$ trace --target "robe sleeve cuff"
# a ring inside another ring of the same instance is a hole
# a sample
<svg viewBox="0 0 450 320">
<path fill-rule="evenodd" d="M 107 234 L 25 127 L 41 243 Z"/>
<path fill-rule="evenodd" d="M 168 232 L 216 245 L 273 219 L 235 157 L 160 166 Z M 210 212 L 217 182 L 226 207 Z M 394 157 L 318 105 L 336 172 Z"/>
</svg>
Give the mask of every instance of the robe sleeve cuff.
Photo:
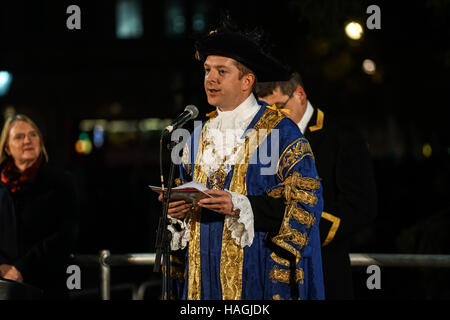
<svg viewBox="0 0 450 320">
<path fill-rule="evenodd" d="M 231 232 L 232 239 L 235 239 L 236 243 L 243 248 L 246 246 L 251 246 L 254 238 L 254 220 L 253 211 L 249 199 L 244 195 L 233 192 L 226 190 L 232 195 L 233 209 L 236 210 L 240 210 L 239 216 L 231 216 L 227 215 L 225 218 L 226 225 Z"/>
<path fill-rule="evenodd" d="M 182 220 L 170 217 L 168 217 L 171 223 L 167 228 L 172 234 L 171 241 L 171 250 L 175 251 L 185 248 L 189 240 L 190 232 L 190 226 L 189 219 Z"/>
</svg>

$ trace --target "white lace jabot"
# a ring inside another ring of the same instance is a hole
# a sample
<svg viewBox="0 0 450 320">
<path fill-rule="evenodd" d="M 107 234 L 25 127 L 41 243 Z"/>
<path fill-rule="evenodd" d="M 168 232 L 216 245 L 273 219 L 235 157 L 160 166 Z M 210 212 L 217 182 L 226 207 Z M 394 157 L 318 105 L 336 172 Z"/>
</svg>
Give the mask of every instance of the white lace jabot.
<svg viewBox="0 0 450 320">
<path fill-rule="evenodd" d="M 217 108 L 217 116 L 209 121 L 206 127 L 204 139 L 209 142 L 206 145 L 199 163 L 208 177 L 215 173 L 218 169 L 222 169 L 227 175 L 236 162 L 240 149 L 244 147 L 244 142 L 243 135 L 251 121 L 259 110 L 260 106 L 252 93 L 246 100 L 233 110 L 229 111 L 221 111 Z M 253 213 L 250 202 L 246 196 L 226 190 L 231 193 L 234 209 L 240 209 L 240 216 L 225 216 L 225 223 L 231 231 L 232 236 L 240 247 L 251 246 L 254 236 L 254 222 Z M 173 234 L 172 240 L 172 250 L 184 248 L 189 238 L 189 222 L 173 221 L 182 227 L 183 234 Z M 170 227 L 172 234 L 175 229 Z"/>
<path fill-rule="evenodd" d="M 252 93 L 241 105 L 231 111 L 222 112 L 217 108 L 218 115 L 209 121 L 206 127 L 204 139 L 208 142 L 203 152 L 200 161 L 203 171 L 210 177 L 214 172 L 220 168 L 227 174 L 231 169 L 232 165 L 236 164 L 236 158 L 245 141 L 243 137 L 244 132 L 247 128 L 251 121 L 258 111 L 260 107 Z"/>
</svg>

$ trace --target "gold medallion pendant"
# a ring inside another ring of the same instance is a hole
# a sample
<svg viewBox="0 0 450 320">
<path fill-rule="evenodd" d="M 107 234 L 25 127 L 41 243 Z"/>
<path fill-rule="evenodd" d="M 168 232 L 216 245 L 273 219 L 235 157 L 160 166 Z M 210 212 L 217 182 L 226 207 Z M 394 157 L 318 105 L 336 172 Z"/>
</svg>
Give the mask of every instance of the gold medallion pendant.
<svg viewBox="0 0 450 320">
<path fill-rule="evenodd" d="M 223 190 L 225 183 L 226 174 L 224 170 L 221 169 L 223 168 L 220 168 L 214 172 L 209 178 L 208 176 L 208 181 L 210 185 L 210 188 L 216 190 Z"/>
</svg>

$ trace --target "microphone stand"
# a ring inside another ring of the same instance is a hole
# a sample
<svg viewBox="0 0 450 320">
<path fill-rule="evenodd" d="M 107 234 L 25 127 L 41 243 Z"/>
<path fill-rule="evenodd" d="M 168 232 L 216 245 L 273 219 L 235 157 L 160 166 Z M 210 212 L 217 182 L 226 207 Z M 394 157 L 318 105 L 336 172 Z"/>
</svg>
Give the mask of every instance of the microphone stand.
<svg viewBox="0 0 450 320">
<path fill-rule="evenodd" d="M 198 110 L 194 105 L 188 105 L 183 113 L 169 126 L 162 131 L 160 139 L 160 168 L 161 188 L 163 196 L 163 209 L 159 220 L 156 237 L 156 254 L 153 272 L 159 272 L 161 268 L 161 256 L 163 259 L 163 264 L 164 266 L 162 276 L 162 300 L 169 300 L 171 291 L 170 270 L 170 261 L 171 241 L 172 235 L 168 228 L 170 221 L 168 218 L 168 212 L 169 202 L 174 176 L 174 169 L 175 165 L 171 158 L 171 161 L 167 191 L 164 193 L 164 181 L 162 161 L 162 154 L 164 137 L 169 136 L 171 137 L 171 133 L 175 128 L 183 126 L 186 121 L 197 118 Z M 176 145 L 182 141 L 182 137 L 179 138 L 181 139 L 177 142 L 172 141 L 168 143 L 167 148 L 171 151 Z"/>
<path fill-rule="evenodd" d="M 161 256 L 163 261 L 162 284 L 162 300 L 170 300 L 171 285 L 170 276 L 170 247 L 172 235 L 170 231 L 167 228 L 170 223 L 168 216 L 169 201 L 174 179 L 174 171 L 175 165 L 171 158 L 171 163 L 169 172 L 169 176 L 167 190 L 168 191 L 164 192 L 164 182 L 162 168 L 162 150 L 163 140 L 166 132 L 164 130 L 161 135 L 160 144 L 160 164 L 161 178 L 163 197 L 163 206 L 162 215 L 160 216 L 158 226 L 156 238 L 156 253 L 155 262 L 153 270 L 155 272 L 159 272 L 161 268 Z M 177 143 L 172 141 L 167 144 L 167 148 L 171 151 Z"/>
<path fill-rule="evenodd" d="M 161 258 L 162 256 L 164 266 L 162 274 L 162 289 L 161 300 L 169 300 L 170 288 L 170 249 L 171 233 L 167 229 L 169 222 L 167 217 L 168 213 L 168 208 L 173 177 L 174 165 L 171 160 L 167 192 L 164 192 L 164 185 L 162 167 L 162 146 L 165 133 L 164 130 L 161 135 L 160 144 L 160 164 L 163 201 L 162 213 L 159 220 L 156 237 L 156 253 L 155 262 L 153 270 L 155 272 L 159 272 L 161 268 Z"/>
</svg>

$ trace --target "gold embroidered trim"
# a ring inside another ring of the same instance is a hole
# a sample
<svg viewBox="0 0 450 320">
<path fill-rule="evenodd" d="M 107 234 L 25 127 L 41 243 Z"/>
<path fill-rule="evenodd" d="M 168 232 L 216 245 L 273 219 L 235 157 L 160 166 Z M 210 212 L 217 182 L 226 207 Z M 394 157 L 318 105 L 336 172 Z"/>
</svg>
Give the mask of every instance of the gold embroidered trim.
<svg viewBox="0 0 450 320">
<path fill-rule="evenodd" d="M 276 267 L 275 267 L 270 271 L 269 276 L 269 278 L 271 278 L 273 282 L 277 282 L 276 281 L 288 284 L 290 283 L 291 271 L 288 269 L 280 269 Z M 304 273 L 302 268 L 295 270 L 295 283 L 299 282 L 303 284 L 304 277 Z"/>
<path fill-rule="evenodd" d="M 184 169 L 186 173 L 190 176 L 192 173 L 192 168 L 190 164 L 187 164 L 183 166 Z"/>
<path fill-rule="evenodd" d="M 291 187 L 289 186 L 287 187 L 279 187 L 268 192 L 266 193 L 270 196 L 274 198 L 279 198 L 283 195 L 287 201 L 287 202 L 296 201 L 300 201 L 307 204 L 311 205 L 315 205 L 316 204 L 318 200 L 316 196 L 312 193 L 303 190 L 299 190 L 293 191 Z"/>
<path fill-rule="evenodd" d="M 267 194 L 272 197 L 278 199 L 282 197 L 284 193 L 284 187 L 278 187 L 272 190 L 268 191 L 267 190 Z"/>
<path fill-rule="evenodd" d="M 200 182 L 202 181 L 206 181 L 205 182 L 201 182 L 205 185 L 206 185 L 207 177 L 206 173 L 203 170 L 201 165 L 195 164 L 194 167 L 194 180 L 196 180 Z"/>
<path fill-rule="evenodd" d="M 193 179 L 205 185 L 207 184 L 207 180 L 208 178 L 206 174 L 203 170 L 201 165 L 199 165 L 203 152 L 209 142 L 203 139 L 203 138 L 205 134 L 207 125 L 209 121 L 209 119 L 202 129 L 201 137 L 200 138 L 201 142 L 196 156 L 196 160 L 194 164 L 194 170 Z"/>
<path fill-rule="evenodd" d="M 282 237 L 284 241 L 289 241 L 299 246 L 299 247 L 303 247 L 306 246 L 307 242 L 307 238 L 306 234 L 304 234 L 294 229 L 289 226 L 288 225 L 281 236 Z"/>
<path fill-rule="evenodd" d="M 284 115 L 281 115 L 276 111 L 270 109 L 266 109 L 263 114 L 254 126 L 253 128 L 256 130 L 265 129 L 269 131 L 270 132 L 284 117 Z"/>
<path fill-rule="evenodd" d="M 320 188 L 320 180 L 309 177 L 302 177 L 302 176 L 299 171 L 295 171 L 295 172 L 285 179 L 284 180 L 284 181 L 280 183 L 280 186 L 284 186 L 289 185 L 293 188 L 297 189 L 308 190 L 312 190 L 310 191 L 316 190 Z M 277 198 L 281 197 L 281 190 L 279 190 L 274 193 L 278 192 L 278 196 Z"/>
<path fill-rule="evenodd" d="M 222 299 L 227 300 L 237 300 L 241 299 L 242 291 L 242 275 L 244 255 L 244 249 L 237 244 L 235 240 L 231 237 L 231 232 L 224 222 L 222 241 L 222 245 L 220 271 L 220 278 L 222 289 Z M 264 141 L 271 131 L 279 122 L 283 117 L 278 116 L 277 112 L 266 109 L 263 114 L 254 126 L 252 131 L 250 130 L 245 139 L 245 145 L 241 150 L 237 158 L 236 164 L 234 168 L 230 186 L 230 191 L 245 195 L 247 194 L 246 185 L 246 177 L 250 156 L 257 148 L 262 141 Z"/>
<path fill-rule="evenodd" d="M 284 150 L 278 162 L 277 167 L 277 174 L 281 181 L 285 178 L 293 167 L 306 156 L 311 156 L 314 160 L 314 156 L 308 141 L 303 137 L 295 140 Z"/>
<path fill-rule="evenodd" d="M 188 285 L 187 300 L 201 300 L 201 265 L 200 242 L 200 231 L 201 209 L 200 207 L 196 207 L 190 211 L 190 235 L 188 251 Z M 205 185 L 207 177 L 200 165 L 194 164 L 194 174 L 193 179 L 196 180 Z M 203 138 L 205 130 L 207 124 L 205 124 L 200 138 L 202 143 L 199 147 L 196 164 L 201 158 L 204 149 Z"/>
<path fill-rule="evenodd" d="M 291 217 L 288 211 L 288 206 L 285 211 L 283 221 L 279 232 L 276 236 L 272 238 L 272 242 L 291 253 L 295 256 L 295 264 L 297 265 L 301 258 L 300 251 L 295 248 L 286 241 L 288 241 L 301 247 L 307 246 L 308 239 L 306 235 L 294 229 L 289 225 L 289 221 Z M 280 260 L 286 263 L 280 263 L 286 266 L 287 260 Z M 294 201 L 292 205 L 297 205 Z M 272 259 L 278 263 L 279 263 L 275 260 L 273 256 Z"/>
<path fill-rule="evenodd" d="M 274 110 L 266 109 L 263 114 L 254 126 L 253 129 L 248 132 L 245 138 L 245 144 L 238 155 L 232 178 L 231 184 L 237 188 L 235 192 L 242 194 L 247 194 L 245 180 L 250 157 L 258 147 L 266 138 L 270 134 L 271 130 L 277 126 L 280 121 L 285 117 L 283 116 L 279 116 Z"/>
<path fill-rule="evenodd" d="M 287 201 L 293 200 L 295 201 L 299 201 L 312 206 L 316 204 L 318 202 L 318 198 L 312 193 L 302 190 L 298 190 L 290 193 L 287 199 Z"/>
<path fill-rule="evenodd" d="M 191 175 L 191 166 L 190 151 L 188 147 L 188 144 L 186 144 L 183 150 L 182 159 L 182 165 L 184 170 L 190 175 Z"/>
<path fill-rule="evenodd" d="M 194 165 L 194 168 L 193 179 L 205 185 L 207 184 L 207 180 L 208 178 L 206 174 L 202 169 L 202 166 L 199 164 L 204 150 L 209 142 L 203 139 L 209 119 L 202 129 L 202 131 L 200 139 L 201 140 Z"/>
<path fill-rule="evenodd" d="M 201 300 L 201 266 L 200 243 L 200 225 L 201 211 L 199 207 L 192 210 L 190 214 L 190 237 L 188 251 L 189 258 L 188 277 L 188 285 L 187 300 Z"/>
<path fill-rule="evenodd" d="M 318 108 L 316 124 L 312 126 L 309 127 L 309 130 L 312 132 L 322 129 L 323 127 L 324 113 L 319 109 Z"/>
<path fill-rule="evenodd" d="M 338 229 L 340 224 L 340 218 L 326 212 L 322 212 L 322 218 L 323 218 L 331 222 L 332 222 L 332 226 L 331 226 L 326 238 L 323 243 L 322 246 L 326 246 L 327 245 L 333 240 Z"/>
<path fill-rule="evenodd" d="M 302 208 L 298 207 L 295 202 L 291 202 L 288 206 L 287 208 L 288 216 L 294 219 L 300 223 L 305 225 L 308 228 L 312 226 L 315 222 L 315 217 L 307 211 Z"/>
<path fill-rule="evenodd" d="M 287 226 L 282 228 L 277 236 L 272 239 L 276 244 L 288 250 L 296 256 L 296 262 L 297 264 L 300 258 L 300 253 L 294 248 L 288 244 L 283 241 L 290 241 L 302 247 L 306 245 L 307 241 L 307 236 L 299 232 L 298 231 Z M 315 220 L 314 216 L 302 208 L 298 208 L 295 202 L 291 202 L 287 207 L 285 213 L 288 222 L 291 217 L 292 218 L 305 225 L 309 228 L 314 224 Z M 290 261 L 286 259 L 282 258 L 278 256 L 273 252 L 270 256 L 276 263 L 287 267 L 290 266 Z"/>
<path fill-rule="evenodd" d="M 302 177 L 298 172 L 294 172 L 294 173 L 283 181 L 280 186 L 272 190 L 267 192 L 268 195 L 275 198 L 279 198 L 283 195 L 288 204 L 292 201 L 300 201 L 307 204 L 311 205 L 315 205 L 318 200 L 314 193 L 303 190 L 304 188 L 312 190 L 319 189 L 320 183 L 317 179 L 311 178 L 306 178 Z"/>
<path fill-rule="evenodd" d="M 273 300 L 286 300 L 282 298 L 281 295 L 277 294 L 273 296 L 272 299 Z M 287 300 L 294 300 L 292 297 Z M 298 299 L 294 299 L 296 300 L 300 300 L 300 298 L 296 298 Z"/>
<path fill-rule="evenodd" d="M 319 180 L 309 177 L 302 177 L 300 173 L 296 171 L 291 175 L 287 178 L 285 180 L 282 184 L 291 184 L 297 187 L 297 188 L 309 190 L 316 190 L 320 188 L 320 184 Z"/>
<path fill-rule="evenodd" d="M 272 260 L 276 262 L 278 264 L 288 267 L 290 266 L 290 261 L 286 259 L 280 257 L 274 252 L 272 252 L 270 256 Z"/>
<path fill-rule="evenodd" d="M 290 219 L 294 220 L 308 228 L 314 225 L 316 221 L 315 217 L 306 210 L 298 206 L 298 202 L 302 202 L 311 205 L 316 204 L 318 200 L 313 191 L 320 189 L 320 180 L 307 177 L 302 177 L 299 172 L 295 172 L 281 182 L 277 188 L 267 192 L 268 195 L 277 198 L 285 197 L 286 201 L 286 207 L 281 227 L 279 232 L 276 236 L 272 238 L 272 242 L 282 248 L 293 254 L 295 258 L 295 266 L 297 266 L 301 258 L 300 250 L 307 245 L 308 239 L 306 233 L 302 233 L 294 229 L 290 225 Z M 271 278 L 285 283 L 289 283 L 290 269 L 273 269 L 271 272 Z M 273 252 L 270 256 L 275 263 L 287 267 L 292 267 L 292 261 L 279 257 Z M 296 282 L 303 284 L 303 270 L 298 268 L 296 276 Z M 299 247 L 299 249 L 295 248 L 291 243 Z M 311 192 L 304 190 L 311 190 Z"/>
<path fill-rule="evenodd" d="M 317 203 L 317 198 L 312 193 L 301 189 L 316 190 L 320 188 L 320 182 L 312 178 L 304 178 L 297 172 L 294 173 L 283 181 L 280 187 L 268 192 L 269 195 L 278 198 L 285 197 L 286 201 L 286 207 L 281 227 L 279 233 L 271 239 L 273 243 L 293 254 L 295 258 L 295 266 L 297 266 L 301 258 L 300 249 L 306 246 L 308 241 L 306 233 L 302 233 L 291 227 L 289 222 L 291 218 L 304 225 L 308 228 L 312 226 L 315 222 L 315 217 L 310 213 L 302 208 L 298 208 L 298 200 L 309 204 L 313 204 Z M 278 281 L 284 283 L 289 284 L 291 279 L 291 269 L 282 269 L 275 267 L 269 272 L 269 277 L 274 281 Z M 291 267 L 291 261 L 277 256 L 274 251 L 270 256 L 275 263 L 287 267 Z M 295 271 L 294 279 L 296 283 L 303 284 L 304 276 L 303 268 Z M 281 299 L 281 295 L 274 295 L 272 299 Z M 299 249 L 290 244 L 298 245 Z"/>
<path fill-rule="evenodd" d="M 274 104 L 270 106 L 267 106 L 267 108 L 277 112 L 279 116 L 288 115 L 290 115 L 292 111 L 291 109 L 283 108 L 279 108 L 275 105 L 277 104 Z"/>
<path fill-rule="evenodd" d="M 247 195 L 246 184 L 246 176 L 250 155 L 251 154 L 250 147 L 250 137 L 246 135 L 245 139 L 244 148 L 240 152 L 237 158 L 239 160 L 235 163 L 231 184 L 235 189 L 237 193 Z M 251 131 L 250 134 L 254 132 L 256 131 Z M 252 138 L 252 142 L 253 140 L 255 138 Z"/>
<path fill-rule="evenodd" d="M 180 178 L 176 178 L 174 181 L 174 182 L 177 187 L 182 185 L 184 184 L 182 180 Z"/>
<path fill-rule="evenodd" d="M 227 229 L 225 222 L 224 225 L 222 239 L 222 245 L 220 265 L 220 279 L 222 286 L 222 300 L 240 300 L 242 292 L 242 282 L 243 260 L 244 253 L 243 252 L 243 248 L 236 244 L 235 240 L 231 236 L 231 230 Z"/>
<path fill-rule="evenodd" d="M 288 240 L 286 239 L 285 238 L 285 234 L 280 232 L 281 233 L 273 238 L 272 237 L 272 242 L 273 242 L 280 247 L 288 251 L 294 255 L 296 260 L 296 266 L 300 260 L 301 256 L 300 251 L 296 249 L 291 245 L 286 242 Z"/>
<path fill-rule="evenodd" d="M 217 110 L 215 110 L 211 112 L 206 114 L 206 117 L 211 118 L 213 118 L 217 116 L 218 114 Z"/>
</svg>

